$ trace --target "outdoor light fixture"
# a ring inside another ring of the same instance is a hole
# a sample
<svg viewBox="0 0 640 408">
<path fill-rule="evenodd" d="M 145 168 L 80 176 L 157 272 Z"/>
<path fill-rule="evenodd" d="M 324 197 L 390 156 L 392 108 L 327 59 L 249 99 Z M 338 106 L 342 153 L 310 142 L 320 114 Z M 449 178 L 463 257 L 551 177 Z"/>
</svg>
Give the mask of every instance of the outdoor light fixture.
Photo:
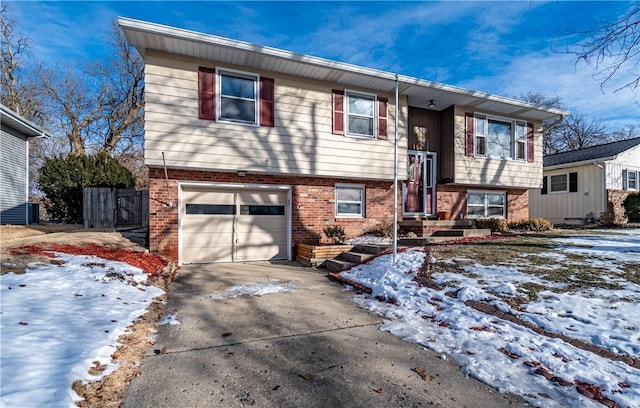
<svg viewBox="0 0 640 408">
<path fill-rule="evenodd" d="M 434 102 L 434 100 L 432 99 L 427 106 L 428 108 L 432 110 L 436 108 L 437 106 Z"/>
<path fill-rule="evenodd" d="M 241 170 L 240 170 L 236 172 L 237 176 L 242 177 L 246 176 L 247 175 L 247 171 Z"/>
</svg>

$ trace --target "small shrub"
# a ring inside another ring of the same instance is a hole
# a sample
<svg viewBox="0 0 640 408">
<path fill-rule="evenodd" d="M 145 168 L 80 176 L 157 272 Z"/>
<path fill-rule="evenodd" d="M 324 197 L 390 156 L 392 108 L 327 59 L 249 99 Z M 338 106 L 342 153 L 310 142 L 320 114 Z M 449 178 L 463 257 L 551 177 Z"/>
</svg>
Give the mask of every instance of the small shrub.
<svg viewBox="0 0 640 408">
<path fill-rule="evenodd" d="M 345 240 L 345 236 L 344 227 L 339 225 L 331 226 L 325 227 L 323 231 L 330 243 L 335 244 L 343 244 Z"/>
<path fill-rule="evenodd" d="M 626 197 L 623 203 L 624 208 L 626 217 L 627 217 L 629 222 L 635 223 L 640 222 L 640 194 L 631 194 Z"/>
<path fill-rule="evenodd" d="M 539 232 L 553 230 L 554 226 L 549 220 L 542 218 L 531 218 L 533 219 L 514 221 L 508 223 L 508 229 L 532 231 Z"/>
<path fill-rule="evenodd" d="M 479 219 L 475 220 L 475 224 L 477 228 L 482 229 L 489 229 L 493 232 L 504 232 L 508 231 L 508 224 L 507 220 L 498 218 L 487 218 L 485 219 Z"/>
<path fill-rule="evenodd" d="M 393 224 L 383 224 L 375 227 L 369 232 L 376 237 L 389 238 L 393 236 Z"/>
</svg>

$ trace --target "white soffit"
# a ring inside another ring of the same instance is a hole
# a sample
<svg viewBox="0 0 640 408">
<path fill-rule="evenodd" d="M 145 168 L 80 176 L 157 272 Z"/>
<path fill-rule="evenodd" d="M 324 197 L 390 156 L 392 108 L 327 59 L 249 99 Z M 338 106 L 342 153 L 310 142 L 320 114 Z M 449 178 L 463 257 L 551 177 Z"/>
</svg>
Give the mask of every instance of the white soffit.
<svg viewBox="0 0 640 408">
<path fill-rule="evenodd" d="M 138 49 L 141 55 L 145 55 L 145 50 L 150 49 L 228 64 L 251 67 L 256 69 L 341 84 L 348 86 L 392 94 L 395 88 L 396 74 L 392 73 L 259 45 L 143 21 L 120 17 L 118 21 L 129 43 Z M 433 98 L 439 111 L 452 105 L 469 106 L 477 110 L 485 110 L 506 115 L 517 115 L 526 119 L 547 121 L 557 119 L 570 113 L 568 111 L 536 105 L 513 99 L 465 89 L 406 76 L 398 75 L 400 94 L 408 96 L 411 106 L 426 107 Z"/>
</svg>

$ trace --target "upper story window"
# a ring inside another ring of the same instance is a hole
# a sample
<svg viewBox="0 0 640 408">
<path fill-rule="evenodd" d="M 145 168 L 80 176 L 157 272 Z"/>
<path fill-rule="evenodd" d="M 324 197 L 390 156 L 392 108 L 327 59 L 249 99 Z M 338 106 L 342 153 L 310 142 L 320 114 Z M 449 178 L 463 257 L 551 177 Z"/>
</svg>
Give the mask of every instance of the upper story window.
<svg viewBox="0 0 640 408">
<path fill-rule="evenodd" d="M 533 126 L 521 121 L 493 116 L 484 114 L 478 114 L 466 113 L 466 124 L 467 130 L 466 155 L 498 159 L 512 159 L 533 162 Z"/>
<path fill-rule="evenodd" d="M 206 67 L 200 67 L 198 71 L 198 117 L 205 120 L 274 127 L 275 123 L 275 88 L 274 79 L 261 76 L 257 74 L 225 69 L 217 69 Z"/>
<path fill-rule="evenodd" d="M 516 121 L 516 125 L 515 132 L 516 130 L 515 139 L 515 158 L 518 160 L 526 160 L 526 150 L 527 138 L 526 123 L 518 121 Z"/>
<path fill-rule="evenodd" d="M 365 93 L 340 90 L 332 90 L 332 133 L 363 138 L 386 140 L 388 131 L 387 111 L 388 99 Z"/>
<path fill-rule="evenodd" d="M 351 135 L 375 138 L 375 96 L 359 94 L 348 92 L 346 93 L 347 103 L 347 133 Z"/>
<path fill-rule="evenodd" d="M 225 71 L 219 70 L 219 77 L 220 81 L 219 104 L 218 102 L 219 110 L 217 113 L 219 120 L 245 123 L 252 124 L 257 124 L 258 108 L 257 97 L 258 91 L 257 87 L 258 81 L 257 75 Z"/>
</svg>

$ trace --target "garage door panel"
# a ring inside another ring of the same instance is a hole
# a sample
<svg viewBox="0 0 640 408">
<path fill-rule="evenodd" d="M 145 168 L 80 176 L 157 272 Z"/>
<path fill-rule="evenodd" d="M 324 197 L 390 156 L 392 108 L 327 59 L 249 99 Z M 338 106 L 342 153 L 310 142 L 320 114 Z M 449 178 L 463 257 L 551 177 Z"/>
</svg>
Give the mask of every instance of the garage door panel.
<svg viewBox="0 0 640 408">
<path fill-rule="evenodd" d="M 183 230 L 186 232 L 182 234 L 183 248 L 183 252 L 185 256 L 185 261 L 192 262 L 202 262 L 214 260 L 223 260 L 232 261 L 233 216 L 214 216 L 198 215 L 192 216 L 186 215 L 183 224 Z"/>
<path fill-rule="evenodd" d="M 232 261 L 231 245 L 226 245 L 224 246 L 214 247 L 194 248 L 190 248 L 189 257 L 185 262 L 190 263 L 202 263 L 218 261 Z"/>
<path fill-rule="evenodd" d="M 184 262 L 231 261 L 286 259 L 288 254 L 287 207 L 287 193 L 282 191 L 256 190 L 199 189 L 183 191 L 183 213 L 181 241 Z"/>
<path fill-rule="evenodd" d="M 287 196 L 286 193 L 280 192 L 251 191 L 250 191 L 242 191 L 238 193 L 238 203 L 242 205 L 243 204 L 256 204 L 279 205 L 286 205 L 286 200 Z"/>
<path fill-rule="evenodd" d="M 210 190 L 183 190 L 182 197 L 183 202 L 187 203 L 202 204 L 229 204 L 233 205 L 235 201 L 234 193 L 226 190 L 218 190 L 214 193 Z"/>
</svg>

